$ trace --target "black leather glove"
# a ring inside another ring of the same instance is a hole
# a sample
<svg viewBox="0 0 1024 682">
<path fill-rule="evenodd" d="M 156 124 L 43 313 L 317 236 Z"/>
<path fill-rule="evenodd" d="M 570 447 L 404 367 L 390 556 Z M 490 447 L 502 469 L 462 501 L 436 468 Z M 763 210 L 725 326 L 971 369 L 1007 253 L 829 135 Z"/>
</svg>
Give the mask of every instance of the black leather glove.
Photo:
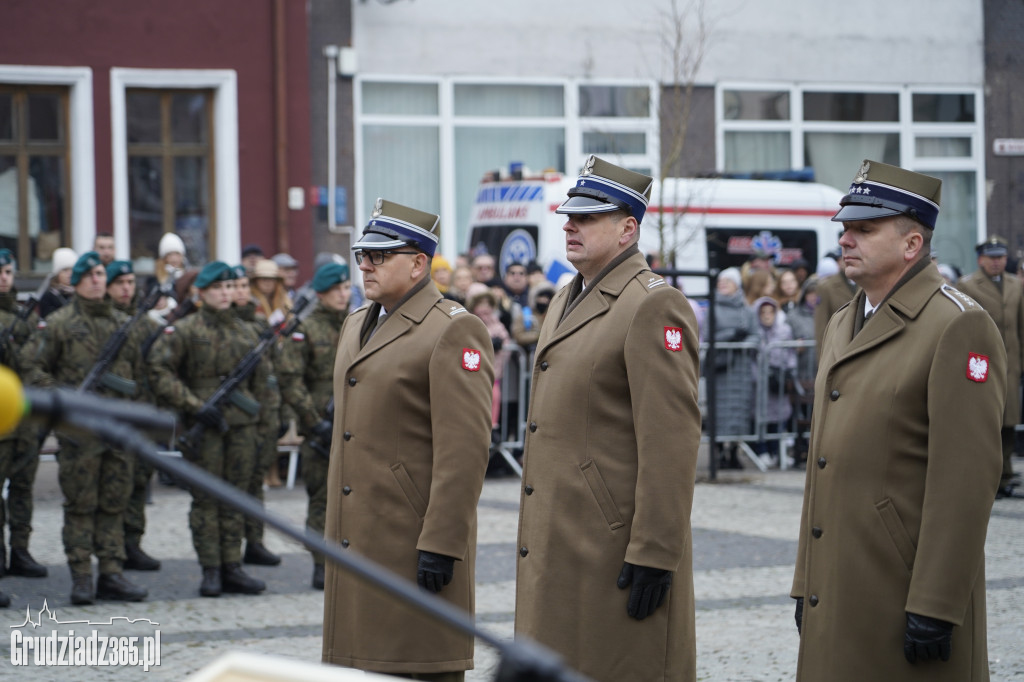
<svg viewBox="0 0 1024 682">
<path fill-rule="evenodd" d="M 311 435 L 315 438 L 327 444 L 331 443 L 333 432 L 333 423 L 329 420 L 324 419 L 315 424 L 310 430 Z"/>
<path fill-rule="evenodd" d="M 443 555 L 421 550 L 418 554 L 417 579 L 419 586 L 431 592 L 437 593 L 441 591 L 442 587 L 447 585 L 452 581 L 454 566 L 454 558 Z"/>
<path fill-rule="evenodd" d="M 628 615 L 638 620 L 642 620 L 651 614 L 664 603 L 672 581 L 672 571 L 636 565 L 625 562 L 617 581 L 617 585 L 621 590 L 632 585 L 627 604 Z"/>
<path fill-rule="evenodd" d="M 795 617 L 796 626 L 798 631 L 798 634 L 802 634 L 802 618 L 804 603 L 803 597 L 796 598 Z"/>
<path fill-rule="evenodd" d="M 206 426 L 212 429 L 216 429 L 223 433 L 228 430 L 228 426 L 220 410 L 216 406 L 204 404 L 202 408 L 195 414 L 195 418 Z"/>
<path fill-rule="evenodd" d="M 928 660 L 937 660 L 948 661 L 951 654 L 951 644 L 953 624 L 930 617 L 907 612 L 906 617 L 907 622 L 904 643 L 904 651 L 906 659 L 911 663 Z"/>
</svg>

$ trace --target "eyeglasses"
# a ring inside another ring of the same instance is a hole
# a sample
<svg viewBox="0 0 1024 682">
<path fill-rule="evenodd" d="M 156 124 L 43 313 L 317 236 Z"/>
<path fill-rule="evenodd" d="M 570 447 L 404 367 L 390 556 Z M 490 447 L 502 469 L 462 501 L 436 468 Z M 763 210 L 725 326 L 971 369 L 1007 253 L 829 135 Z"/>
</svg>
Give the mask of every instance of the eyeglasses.
<svg viewBox="0 0 1024 682">
<path fill-rule="evenodd" d="M 375 266 L 379 266 L 383 264 L 386 257 L 392 255 L 416 255 L 421 252 L 413 251 L 400 251 L 394 250 L 390 251 L 384 250 L 376 250 L 366 251 L 361 250 L 353 252 L 357 265 L 361 265 L 364 257 L 369 257 L 371 263 Z"/>
</svg>

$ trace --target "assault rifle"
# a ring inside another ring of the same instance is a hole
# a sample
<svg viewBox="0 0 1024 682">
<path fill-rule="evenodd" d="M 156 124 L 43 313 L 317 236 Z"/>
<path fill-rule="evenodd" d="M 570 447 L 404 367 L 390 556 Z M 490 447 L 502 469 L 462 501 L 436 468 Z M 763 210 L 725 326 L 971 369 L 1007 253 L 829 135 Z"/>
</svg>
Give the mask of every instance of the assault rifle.
<svg viewBox="0 0 1024 682">
<path fill-rule="evenodd" d="M 311 435 L 307 437 L 306 441 L 314 451 L 325 458 L 329 458 L 331 445 L 331 441 L 322 439 Z M 326 406 L 323 414 L 325 419 L 333 424 L 335 408 L 335 401 L 333 395 L 329 400 Z"/>
<path fill-rule="evenodd" d="M 23 303 L 21 308 L 19 309 L 10 325 L 0 332 L 0 359 L 9 366 L 13 364 L 9 356 L 9 352 L 15 329 L 19 323 L 26 320 L 34 309 L 37 303 L 36 299 L 33 295 Z"/>
<path fill-rule="evenodd" d="M 281 335 L 290 335 L 300 322 L 299 315 L 312 299 L 304 295 L 297 299 L 291 310 L 292 318 L 285 323 L 269 327 L 262 332 L 257 343 L 242 359 L 235 367 L 230 374 L 204 403 L 203 409 L 214 407 L 220 409 L 229 402 L 254 416 L 259 412 L 259 404 L 238 394 L 236 390 L 256 368 L 259 364 L 263 355 L 276 341 Z M 186 433 L 179 437 L 178 444 L 182 452 L 190 456 L 195 456 L 202 436 L 208 425 L 198 420 Z"/>
<path fill-rule="evenodd" d="M 102 348 L 96 361 L 77 389 L 79 393 L 93 392 L 101 384 L 113 390 L 132 396 L 135 391 L 135 382 L 106 373 L 128 339 L 129 334 L 133 326 L 155 306 L 160 297 L 168 294 L 158 285 L 154 285 L 140 303 L 134 316 L 118 328 Z"/>
</svg>

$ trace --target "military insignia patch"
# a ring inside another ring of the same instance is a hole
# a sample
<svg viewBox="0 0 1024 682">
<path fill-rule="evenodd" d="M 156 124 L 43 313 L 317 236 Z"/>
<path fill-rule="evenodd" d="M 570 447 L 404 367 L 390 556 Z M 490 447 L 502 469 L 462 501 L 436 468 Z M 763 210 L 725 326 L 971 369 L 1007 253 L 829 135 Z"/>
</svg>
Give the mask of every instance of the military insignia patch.
<svg viewBox="0 0 1024 682">
<path fill-rule="evenodd" d="M 166 334 L 172 334 L 176 331 L 174 326 L 168 326 L 163 329 L 163 333 Z"/>
<path fill-rule="evenodd" d="M 294 341 L 300 342 L 305 340 L 305 335 L 301 332 L 293 332 L 290 338 Z"/>
<path fill-rule="evenodd" d="M 987 381 L 989 369 L 989 357 L 974 353 L 968 353 L 968 359 L 967 370 L 966 374 L 968 379 L 975 382 L 982 383 Z"/>
<path fill-rule="evenodd" d="M 46 328 L 47 324 L 46 323 L 43 319 L 40 319 L 37 324 L 37 329 L 42 329 Z"/>
<path fill-rule="evenodd" d="M 678 352 L 682 350 L 682 329 L 675 327 L 666 327 L 664 329 L 664 338 L 665 348 L 670 351 Z"/>
<path fill-rule="evenodd" d="M 468 371 L 474 372 L 479 371 L 481 363 L 481 353 L 479 350 L 468 348 L 463 348 L 462 353 L 462 368 Z"/>
</svg>

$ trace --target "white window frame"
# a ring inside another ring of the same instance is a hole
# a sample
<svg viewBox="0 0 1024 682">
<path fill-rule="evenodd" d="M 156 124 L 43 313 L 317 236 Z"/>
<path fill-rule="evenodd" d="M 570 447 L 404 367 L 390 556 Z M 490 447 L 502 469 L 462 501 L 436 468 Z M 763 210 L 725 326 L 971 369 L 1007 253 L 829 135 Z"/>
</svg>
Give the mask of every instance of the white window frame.
<svg viewBox="0 0 1024 682">
<path fill-rule="evenodd" d="M 112 68 L 110 73 L 113 185 L 113 206 L 115 247 L 118 258 L 128 259 L 130 253 L 126 89 L 133 88 L 173 89 L 213 89 L 214 160 L 213 169 L 216 215 L 216 240 L 211 258 L 233 262 L 240 260 L 241 246 L 237 74 L 234 70 L 189 70 Z"/>
<path fill-rule="evenodd" d="M 70 203 L 68 207 L 71 247 L 78 253 L 91 249 L 96 232 L 96 204 L 92 79 L 92 70 L 88 67 L 59 67 L 0 65 L 0 82 L 23 85 L 54 85 L 65 86 L 69 88 L 68 113 L 69 183 Z"/>
</svg>

